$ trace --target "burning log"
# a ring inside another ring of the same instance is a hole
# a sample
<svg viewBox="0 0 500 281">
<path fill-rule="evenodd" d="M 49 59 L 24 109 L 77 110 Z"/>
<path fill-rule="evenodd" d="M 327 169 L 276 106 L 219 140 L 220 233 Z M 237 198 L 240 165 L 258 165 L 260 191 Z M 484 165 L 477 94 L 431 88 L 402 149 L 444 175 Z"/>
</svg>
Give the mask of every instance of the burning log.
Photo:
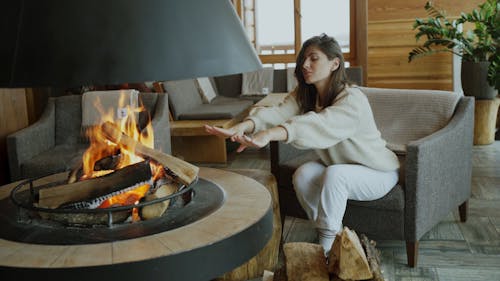
<svg viewBox="0 0 500 281">
<path fill-rule="evenodd" d="M 39 197 L 38 206 L 46 208 L 57 208 L 64 204 L 79 202 L 95 199 L 135 185 L 142 182 L 151 180 L 151 171 L 150 164 L 146 161 L 127 166 L 107 175 L 78 182 L 41 189 L 39 191 Z"/>
<path fill-rule="evenodd" d="M 197 179 L 199 168 L 189 163 L 177 158 L 146 146 L 123 133 L 118 126 L 110 122 L 106 122 L 101 125 L 102 131 L 107 139 L 115 143 L 128 148 L 133 151 L 138 155 L 144 158 L 152 160 L 156 162 L 172 172 L 174 177 L 182 183 L 182 184 L 189 185 Z"/>
<path fill-rule="evenodd" d="M 94 166 L 94 171 L 109 170 L 116 170 L 121 158 L 121 154 L 114 154 L 105 157 L 97 161 Z M 79 162 L 78 166 L 72 169 L 68 175 L 68 178 L 67 183 L 73 183 L 79 180 L 83 175 L 83 163 Z"/>
<path fill-rule="evenodd" d="M 141 209 L 140 215 L 142 219 L 146 220 L 156 218 L 162 216 L 167 209 L 170 204 L 170 199 L 154 204 L 145 206 Z M 156 199 L 168 196 L 176 192 L 178 188 L 175 184 L 167 183 L 162 185 L 158 188 L 154 194 L 147 195 L 143 200 L 147 202 Z"/>
</svg>

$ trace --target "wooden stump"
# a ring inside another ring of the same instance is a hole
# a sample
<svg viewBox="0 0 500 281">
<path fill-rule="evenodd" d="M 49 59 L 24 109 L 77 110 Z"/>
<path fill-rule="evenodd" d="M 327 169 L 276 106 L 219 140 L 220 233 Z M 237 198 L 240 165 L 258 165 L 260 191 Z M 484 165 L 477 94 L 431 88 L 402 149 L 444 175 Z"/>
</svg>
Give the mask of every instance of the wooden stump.
<svg viewBox="0 0 500 281">
<path fill-rule="evenodd" d="M 304 280 L 327 281 L 350 281 L 354 280 L 381 281 L 385 281 L 380 268 L 380 253 L 375 247 L 376 243 L 372 240 L 369 240 L 363 233 L 359 238 L 355 231 L 344 227 L 343 231 L 337 236 L 333 244 L 328 257 L 328 263 L 324 255 L 324 251 L 321 245 L 305 242 L 299 242 L 287 243 L 283 245 L 283 249 L 285 257 L 285 266 L 276 271 L 274 277 L 274 281 L 299 281 Z"/>
<path fill-rule="evenodd" d="M 474 133 L 474 145 L 484 145 L 493 143 L 495 139 L 495 135 L 497 116 L 498 108 L 500 104 L 500 98 L 496 98 L 491 100 L 475 100 L 475 110 Z"/>
<path fill-rule="evenodd" d="M 365 253 L 358 236 L 355 232 L 346 227 L 345 227 L 340 235 L 337 235 L 330 252 L 329 257 L 328 271 L 334 274 L 344 280 L 362 280 L 371 279 L 373 276 Z"/>
<path fill-rule="evenodd" d="M 322 245 L 304 242 L 293 242 L 284 244 L 283 248 L 285 256 L 286 270 L 287 281 L 329 281 L 329 275 L 323 248 Z"/>
<path fill-rule="evenodd" d="M 274 271 L 278 260 L 279 248 L 281 238 L 282 228 L 278 196 L 277 184 L 273 175 L 268 171 L 253 169 L 236 169 L 234 170 L 228 170 L 254 179 L 267 188 L 271 195 L 273 208 L 273 233 L 269 242 L 257 255 L 244 264 L 216 279 L 219 281 L 240 281 L 262 277 L 264 270 Z"/>
</svg>

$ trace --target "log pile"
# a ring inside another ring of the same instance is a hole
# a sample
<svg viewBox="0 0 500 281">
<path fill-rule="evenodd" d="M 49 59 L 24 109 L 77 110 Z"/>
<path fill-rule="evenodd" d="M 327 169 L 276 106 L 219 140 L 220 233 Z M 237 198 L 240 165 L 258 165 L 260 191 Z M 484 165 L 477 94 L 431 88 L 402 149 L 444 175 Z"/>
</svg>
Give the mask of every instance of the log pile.
<svg viewBox="0 0 500 281">
<path fill-rule="evenodd" d="M 358 236 L 356 233 L 345 226 L 343 230 L 336 238 L 333 244 L 328 257 L 324 257 L 324 251 L 321 245 L 311 243 L 301 242 L 286 243 L 283 247 L 285 258 L 285 269 L 279 269 L 274 275 L 274 281 L 304 281 L 308 280 L 325 281 L 360 280 L 380 281 L 384 280 L 380 267 L 380 255 L 378 251 L 375 247 L 375 242 L 370 240 L 364 235 Z"/>
</svg>

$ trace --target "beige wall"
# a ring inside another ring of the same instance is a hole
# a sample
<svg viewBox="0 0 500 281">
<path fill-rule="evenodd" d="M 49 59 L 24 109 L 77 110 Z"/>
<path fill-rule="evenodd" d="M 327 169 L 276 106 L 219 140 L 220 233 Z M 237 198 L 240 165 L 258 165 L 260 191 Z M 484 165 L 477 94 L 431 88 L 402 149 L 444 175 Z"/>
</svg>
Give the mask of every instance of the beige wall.
<svg viewBox="0 0 500 281">
<path fill-rule="evenodd" d="M 375 87 L 432 89 L 453 90 L 452 71 L 452 56 L 448 54 L 439 54 L 417 59 L 408 64 L 408 54 L 417 44 L 414 38 L 415 32 L 412 27 L 416 17 L 424 18 L 428 16 L 424 8 L 426 0 L 406 1 L 380 0 L 368 0 L 368 70 L 367 79 L 368 86 Z M 434 0 L 434 5 L 446 11 L 447 15 L 456 17 L 463 11 L 470 11 L 484 1 L 474 0 Z"/>
</svg>

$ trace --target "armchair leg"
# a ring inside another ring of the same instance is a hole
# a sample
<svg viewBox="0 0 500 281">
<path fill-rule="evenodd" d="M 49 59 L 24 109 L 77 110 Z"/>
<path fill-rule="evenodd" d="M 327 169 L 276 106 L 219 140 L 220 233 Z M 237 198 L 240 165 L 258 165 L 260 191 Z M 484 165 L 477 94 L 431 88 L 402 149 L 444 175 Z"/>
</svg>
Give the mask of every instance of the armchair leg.
<svg viewBox="0 0 500 281">
<path fill-rule="evenodd" d="M 412 267 L 412 268 L 416 267 L 418 254 L 418 246 L 419 241 L 406 241 L 407 260 L 408 266 Z"/>
<path fill-rule="evenodd" d="M 460 205 L 459 206 L 459 211 L 460 221 L 462 222 L 466 222 L 468 214 L 468 200 L 466 200 Z"/>
</svg>

